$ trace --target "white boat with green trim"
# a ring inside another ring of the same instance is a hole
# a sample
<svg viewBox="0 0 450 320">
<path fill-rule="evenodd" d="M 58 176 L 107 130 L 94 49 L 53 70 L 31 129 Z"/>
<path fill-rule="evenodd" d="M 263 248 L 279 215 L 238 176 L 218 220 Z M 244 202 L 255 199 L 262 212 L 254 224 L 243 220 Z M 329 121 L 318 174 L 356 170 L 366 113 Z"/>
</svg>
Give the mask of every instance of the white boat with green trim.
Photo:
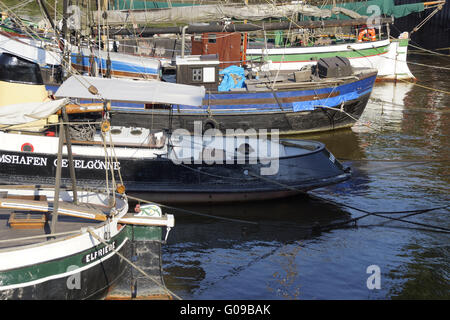
<svg viewBox="0 0 450 320">
<path fill-rule="evenodd" d="M 407 62 L 407 50 L 411 35 L 407 32 L 401 33 L 396 39 L 390 35 L 390 25 L 394 23 L 394 19 L 406 16 L 413 12 L 421 12 L 427 9 L 435 9 L 428 17 L 421 22 L 411 32 L 415 32 L 445 4 L 445 0 L 398 5 L 392 0 L 370 0 L 362 2 L 347 2 L 322 6 L 321 10 L 330 10 L 330 14 L 322 19 L 323 25 L 315 25 L 314 29 L 308 28 L 307 21 L 312 19 L 304 14 L 301 20 L 295 21 L 288 17 L 289 23 L 287 31 L 277 31 L 273 43 L 268 43 L 268 35 L 264 32 L 264 39 L 259 44 L 255 41 L 250 41 L 246 50 L 247 61 L 263 63 L 257 68 L 262 71 L 273 71 L 298 70 L 305 66 L 315 64 L 320 58 L 335 57 L 345 57 L 349 59 L 353 67 L 362 68 L 374 68 L 378 70 L 377 81 L 415 80 L 414 76 L 409 69 Z M 328 19 L 336 19 L 341 22 L 328 27 L 326 23 Z M 357 18 L 365 18 L 363 23 L 351 25 L 348 21 L 353 19 L 356 23 Z M 392 21 L 385 21 L 387 17 L 391 17 Z M 366 35 L 372 32 L 372 38 Z"/>
<path fill-rule="evenodd" d="M 121 283 L 122 279 L 129 276 L 130 267 L 124 257 L 129 259 L 136 254 L 133 250 L 142 245 L 160 247 L 163 227 L 174 227 L 173 215 L 162 215 L 158 206 L 148 214 L 142 210 L 138 213 L 128 214 L 128 201 L 126 196 L 117 193 L 113 196 L 106 193 L 78 190 L 75 205 L 72 190 L 61 190 L 57 210 L 54 199 L 54 187 L 24 186 L 0 186 L 0 254 L 0 299 L 31 299 L 35 300 L 98 299 L 105 298 L 108 292 Z M 164 285 L 159 278 L 160 287 L 155 288 L 155 294 L 160 295 L 164 292 Z M 58 221 L 54 230 L 49 227 L 55 216 Z"/>
<path fill-rule="evenodd" d="M 403 33 L 399 39 L 387 39 L 368 42 L 360 42 L 348 43 L 324 46 L 300 47 L 272 48 L 268 49 L 262 48 L 250 48 L 246 50 L 248 60 L 261 60 L 265 62 L 260 68 L 261 71 L 272 71 L 299 70 L 305 66 L 316 64 L 320 58 L 332 57 L 336 56 L 345 57 L 349 59 L 353 67 L 362 68 L 374 68 L 378 70 L 377 81 L 414 80 L 416 79 L 409 69 L 407 62 L 408 33 Z"/>
<path fill-rule="evenodd" d="M 163 215 L 159 207 L 151 204 L 130 214 L 127 195 L 122 180 L 119 185 L 110 171 L 113 160 L 109 155 L 115 152 L 112 145 L 103 149 L 105 162 L 104 173 L 102 177 L 105 186 L 92 186 L 100 190 L 91 190 L 81 187 L 76 181 L 68 116 L 63 106 L 59 127 L 58 146 L 54 186 L 34 185 L 0 185 L 0 299 L 34 299 L 38 300 L 57 299 L 94 299 L 103 298 L 115 286 L 122 286 L 123 280 L 128 281 L 135 267 L 155 270 L 153 277 L 154 290 L 145 290 L 145 296 L 167 294 L 160 272 L 161 262 L 153 259 L 153 266 L 144 256 L 141 260 L 137 251 L 149 252 L 160 258 L 160 248 L 163 228 L 167 228 L 166 237 L 170 228 L 174 226 L 173 215 Z M 31 125 L 50 115 L 58 118 L 54 104 L 58 105 L 66 99 L 51 101 L 39 101 L 42 93 L 34 84 L 29 84 L 35 77 L 39 77 L 39 67 L 35 72 L 21 72 L 23 83 L 13 83 L 20 87 L 9 87 L 7 95 L 13 93 L 23 93 L 34 102 L 19 105 L 13 104 L 2 107 L 2 119 L 11 129 L 11 124 Z M 68 155 L 71 187 L 62 186 L 63 151 Z M 9 173 L 16 177 L 23 170 L 17 168 Z M 19 58 L 23 70 L 31 71 L 24 67 L 28 61 Z M 126 298 L 126 291 L 120 290 L 120 298 Z M 128 299 L 132 296 L 131 288 L 128 290 Z M 136 279 L 130 278 L 136 288 Z M 44 180 L 38 178 L 38 184 Z M 33 148 L 26 149 L 33 153 Z M 39 175 L 35 170 L 33 176 Z M 134 264 L 130 263 L 133 256 Z"/>
</svg>

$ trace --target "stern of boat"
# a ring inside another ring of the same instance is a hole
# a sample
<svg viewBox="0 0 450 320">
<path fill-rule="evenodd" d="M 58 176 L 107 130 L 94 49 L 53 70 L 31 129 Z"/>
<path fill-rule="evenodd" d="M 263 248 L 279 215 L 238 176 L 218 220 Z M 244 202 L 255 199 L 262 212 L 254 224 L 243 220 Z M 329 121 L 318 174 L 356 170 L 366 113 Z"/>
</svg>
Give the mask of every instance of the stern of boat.
<svg viewBox="0 0 450 320">
<path fill-rule="evenodd" d="M 383 61 L 380 62 L 377 81 L 416 81 L 416 77 L 412 74 L 408 66 L 407 61 L 407 52 L 409 41 L 409 36 L 408 32 L 404 32 L 396 39 L 392 39 L 389 45 L 387 54 L 382 56 Z"/>
</svg>

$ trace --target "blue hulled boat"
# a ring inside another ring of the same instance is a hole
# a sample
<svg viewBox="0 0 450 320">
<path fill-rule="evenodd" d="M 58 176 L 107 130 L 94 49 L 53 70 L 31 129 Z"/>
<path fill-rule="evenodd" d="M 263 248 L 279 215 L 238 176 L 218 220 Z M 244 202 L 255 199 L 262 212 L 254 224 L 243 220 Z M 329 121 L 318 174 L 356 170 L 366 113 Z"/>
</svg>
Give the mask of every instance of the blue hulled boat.
<svg viewBox="0 0 450 320">
<path fill-rule="evenodd" d="M 350 127 L 357 121 L 363 112 L 370 96 L 377 74 L 376 69 L 362 69 L 352 68 L 348 62 L 339 58 L 324 59 L 314 68 L 291 73 L 279 73 L 255 74 L 247 71 L 246 75 L 230 74 L 223 74 L 222 83 L 219 83 L 218 60 L 209 60 L 200 56 L 191 56 L 182 60 L 177 60 L 176 82 L 194 85 L 204 85 L 207 91 L 201 107 L 194 107 L 187 105 L 174 105 L 170 106 L 158 104 L 146 105 L 144 109 L 142 105 L 123 105 L 117 104 L 112 115 L 112 123 L 156 129 L 164 129 L 169 127 L 173 129 L 182 128 L 194 133 L 194 122 L 201 121 L 205 130 L 212 128 L 224 132 L 228 129 L 269 129 L 278 129 L 281 134 L 294 134 L 314 132 Z M 222 89 L 228 75 L 232 83 L 238 86 Z"/>
</svg>

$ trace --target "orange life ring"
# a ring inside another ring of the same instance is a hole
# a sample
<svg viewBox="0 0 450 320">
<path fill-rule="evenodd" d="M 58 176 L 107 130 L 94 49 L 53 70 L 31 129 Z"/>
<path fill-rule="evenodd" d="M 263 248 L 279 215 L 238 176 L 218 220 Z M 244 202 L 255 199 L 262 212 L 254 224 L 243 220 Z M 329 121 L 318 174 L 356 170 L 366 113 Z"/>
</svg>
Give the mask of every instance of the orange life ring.
<svg viewBox="0 0 450 320">
<path fill-rule="evenodd" d="M 374 27 L 369 29 L 362 29 L 359 34 L 358 37 L 358 42 L 367 41 L 376 41 L 376 35 Z M 365 37 L 366 34 L 368 34 L 368 37 Z"/>
</svg>

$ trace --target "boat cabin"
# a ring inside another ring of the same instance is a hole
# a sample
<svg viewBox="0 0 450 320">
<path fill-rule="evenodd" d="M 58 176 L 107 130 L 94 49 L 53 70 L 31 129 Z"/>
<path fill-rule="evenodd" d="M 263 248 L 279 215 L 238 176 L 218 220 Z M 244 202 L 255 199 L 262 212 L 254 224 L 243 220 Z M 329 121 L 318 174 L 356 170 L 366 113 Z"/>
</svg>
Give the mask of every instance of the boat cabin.
<svg viewBox="0 0 450 320">
<path fill-rule="evenodd" d="M 191 55 L 182 57 L 177 55 L 176 60 L 176 79 L 177 83 L 199 86 L 204 86 L 206 90 L 212 91 L 216 91 L 219 84 L 219 67 L 220 63 L 218 54 L 211 54 L 207 55 Z"/>
<path fill-rule="evenodd" d="M 192 47 L 191 55 L 206 55 L 217 54 L 221 63 L 219 68 L 223 69 L 231 65 L 240 65 L 243 57 L 243 46 L 241 33 L 231 32 L 215 32 L 211 33 L 194 34 L 191 39 Z"/>
</svg>

